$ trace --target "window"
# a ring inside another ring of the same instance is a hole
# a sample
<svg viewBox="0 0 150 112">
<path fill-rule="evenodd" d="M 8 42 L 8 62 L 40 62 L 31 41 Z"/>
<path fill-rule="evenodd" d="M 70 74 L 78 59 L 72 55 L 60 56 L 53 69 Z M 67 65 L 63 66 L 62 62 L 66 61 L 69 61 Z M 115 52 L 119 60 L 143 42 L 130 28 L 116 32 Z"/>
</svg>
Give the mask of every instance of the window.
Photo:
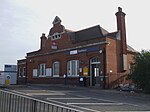
<svg viewBox="0 0 150 112">
<path fill-rule="evenodd" d="M 33 69 L 33 77 L 37 77 L 38 72 L 37 74 L 38 69 L 37 71 L 37 69 Z"/>
<path fill-rule="evenodd" d="M 46 75 L 47 77 L 51 77 L 52 75 L 52 68 L 46 68 Z"/>
<path fill-rule="evenodd" d="M 99 58 L 92 58 L 91 61 L 92 64 L 96 64 L 101 62 L 100 61 Z"/>
<path fill-rule="evenodd" d="M 60 62 L 57 61 L 53 63 L 53 77 L 59 77 L 60 67 Z"/>
<path fill-rule="evenodd" d="M 19 69 L 18 77 L 21 77 L 22 75 L 21 71 L 22 73 L 22 70 L 20 66 Z"/>
<path fill-rule="evenodd" d="M 57 34 L 57 38 L 59 39 L 61 37 L 60 34 Z"/>
<path fill-rule="evenodd" d="M 27 68 L 23 67 L 23 77 L 26 77 L 26 69 Z"/>
<path fill-rule="evenodd" d="M 61 38 L 61 34 L 60 33 L 57 33 L 53 34 L 51 37 L 50 35 L 51 39 L 52 40 L 60 39 Z"/>
<path fill-rule="evenodd" d="M 45 68 L 45 64 L 40 64 L 39 67 L 38 71 L 39 77 L 45 77 L 45 70 L 46 72 Z"/>
<path fill-rule="evenodd" d="M 67 64 L 67 75 L 70 76 L 79 76 L 79 60 L 70 60 L 72 61 L 68 61 Z"/>
</svg>

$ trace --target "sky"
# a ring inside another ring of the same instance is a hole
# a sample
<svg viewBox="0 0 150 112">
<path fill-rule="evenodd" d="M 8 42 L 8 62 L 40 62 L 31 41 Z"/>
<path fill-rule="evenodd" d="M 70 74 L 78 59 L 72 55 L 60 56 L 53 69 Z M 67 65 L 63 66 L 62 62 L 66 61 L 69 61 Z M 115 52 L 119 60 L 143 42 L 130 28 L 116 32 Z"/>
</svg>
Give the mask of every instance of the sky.
<svg viewBox="0 0 150 112">
<path fill-rule="evenodd" d="M 53 27 L 52 23 L 56 15 L 62 20 L 62 25 L 64 25 L 66 29 L 70 29 L 71 30 L 76 31 L 87 28 L 92 26 L 99 25 L 108 31 L 113 32 L 117 30 L 115 13 L 118 11 L 118 7 L 122 7 L 122 11 L 126 13 L 126 24 L 127 40 L 127 44 L 133 47 L 136 51 L 146 50 L 150 50 L 150 40 L 148 36 L 149 29 L 150 25 L 150 15 L 149 10 L 150 12 L 149 0 L 0 0 L 0 70 L 4 70 L 4 64 L 17 64 L 17 60 L 24 59 L 27 52 L 38 50 L 40 46 L 40 37 L 44 32 L 47 36 L 52 25 Z"/>
</svg>

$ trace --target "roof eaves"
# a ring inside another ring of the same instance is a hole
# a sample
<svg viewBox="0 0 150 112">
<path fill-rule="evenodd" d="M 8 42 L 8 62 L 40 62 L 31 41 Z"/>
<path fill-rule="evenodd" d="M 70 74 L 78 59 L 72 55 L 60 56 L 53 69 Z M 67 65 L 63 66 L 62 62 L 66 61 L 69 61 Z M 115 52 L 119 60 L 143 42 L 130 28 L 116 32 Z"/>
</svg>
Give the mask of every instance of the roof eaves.
<svg viewBox="0 0 150 112">
<path fill-rule="evenodd" d="M 137 53 L 139 51 L 137 51 L 131 47 L 132 46 L 127 45 L 127 51 L 134 52 L 132 53 Z"/>
</svg>

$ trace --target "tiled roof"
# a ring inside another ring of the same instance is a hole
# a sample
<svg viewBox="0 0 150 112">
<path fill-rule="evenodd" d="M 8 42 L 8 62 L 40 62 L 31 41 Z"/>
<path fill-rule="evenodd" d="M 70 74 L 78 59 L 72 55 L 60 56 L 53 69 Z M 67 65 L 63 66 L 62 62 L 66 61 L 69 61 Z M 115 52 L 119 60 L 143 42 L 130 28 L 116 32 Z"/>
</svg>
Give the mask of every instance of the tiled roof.
<svg viewBox="0 0 150 112">
<path fill-rule="evenodd" d="M 95 26 L 82 30 L 76 32 L 72 32 L 75 33 L 70 35 L 74 35 L 75 41 L 78 42 L 84 41 L 96 38 L 103 37 L 107 34 L 110 33 L 98 25 L 96 26 Z"/>
</svg>

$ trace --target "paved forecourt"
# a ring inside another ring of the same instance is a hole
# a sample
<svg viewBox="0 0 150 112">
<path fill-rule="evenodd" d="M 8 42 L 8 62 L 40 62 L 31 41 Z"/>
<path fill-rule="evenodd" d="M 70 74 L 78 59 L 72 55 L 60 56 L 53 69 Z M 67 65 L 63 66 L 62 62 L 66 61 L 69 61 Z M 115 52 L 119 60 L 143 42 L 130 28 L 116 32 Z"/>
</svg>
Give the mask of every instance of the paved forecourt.
<svg viewBox="0 0 150 112">
<path fill-rule="evenodd" d="M 143 108 L 139 105 L 133 103 L 129 103 L 118 101 L 111 99 L 108 100 L 108 99 L 104 97 L 94 96 L 96 91 L 89 91 L 88 89 L 76 88 L 68 87 L 70 88 L 64 87 L 66 88 L 58 86 L 54 87 L 29 86 L 29 87 L 23 89 L 18 88 L 12 91 L 22 94 L 23 94 L 34 97 L 44 100 L 49 101 L 49 102 L 61 105 L 66 106 L 77 109 L 87 112 L 91 112 L 110 111 L 148 111 L 149 108 Z M 109 98 L 109 94 L 107 92 L 108 96 Z"/>
</svg>

